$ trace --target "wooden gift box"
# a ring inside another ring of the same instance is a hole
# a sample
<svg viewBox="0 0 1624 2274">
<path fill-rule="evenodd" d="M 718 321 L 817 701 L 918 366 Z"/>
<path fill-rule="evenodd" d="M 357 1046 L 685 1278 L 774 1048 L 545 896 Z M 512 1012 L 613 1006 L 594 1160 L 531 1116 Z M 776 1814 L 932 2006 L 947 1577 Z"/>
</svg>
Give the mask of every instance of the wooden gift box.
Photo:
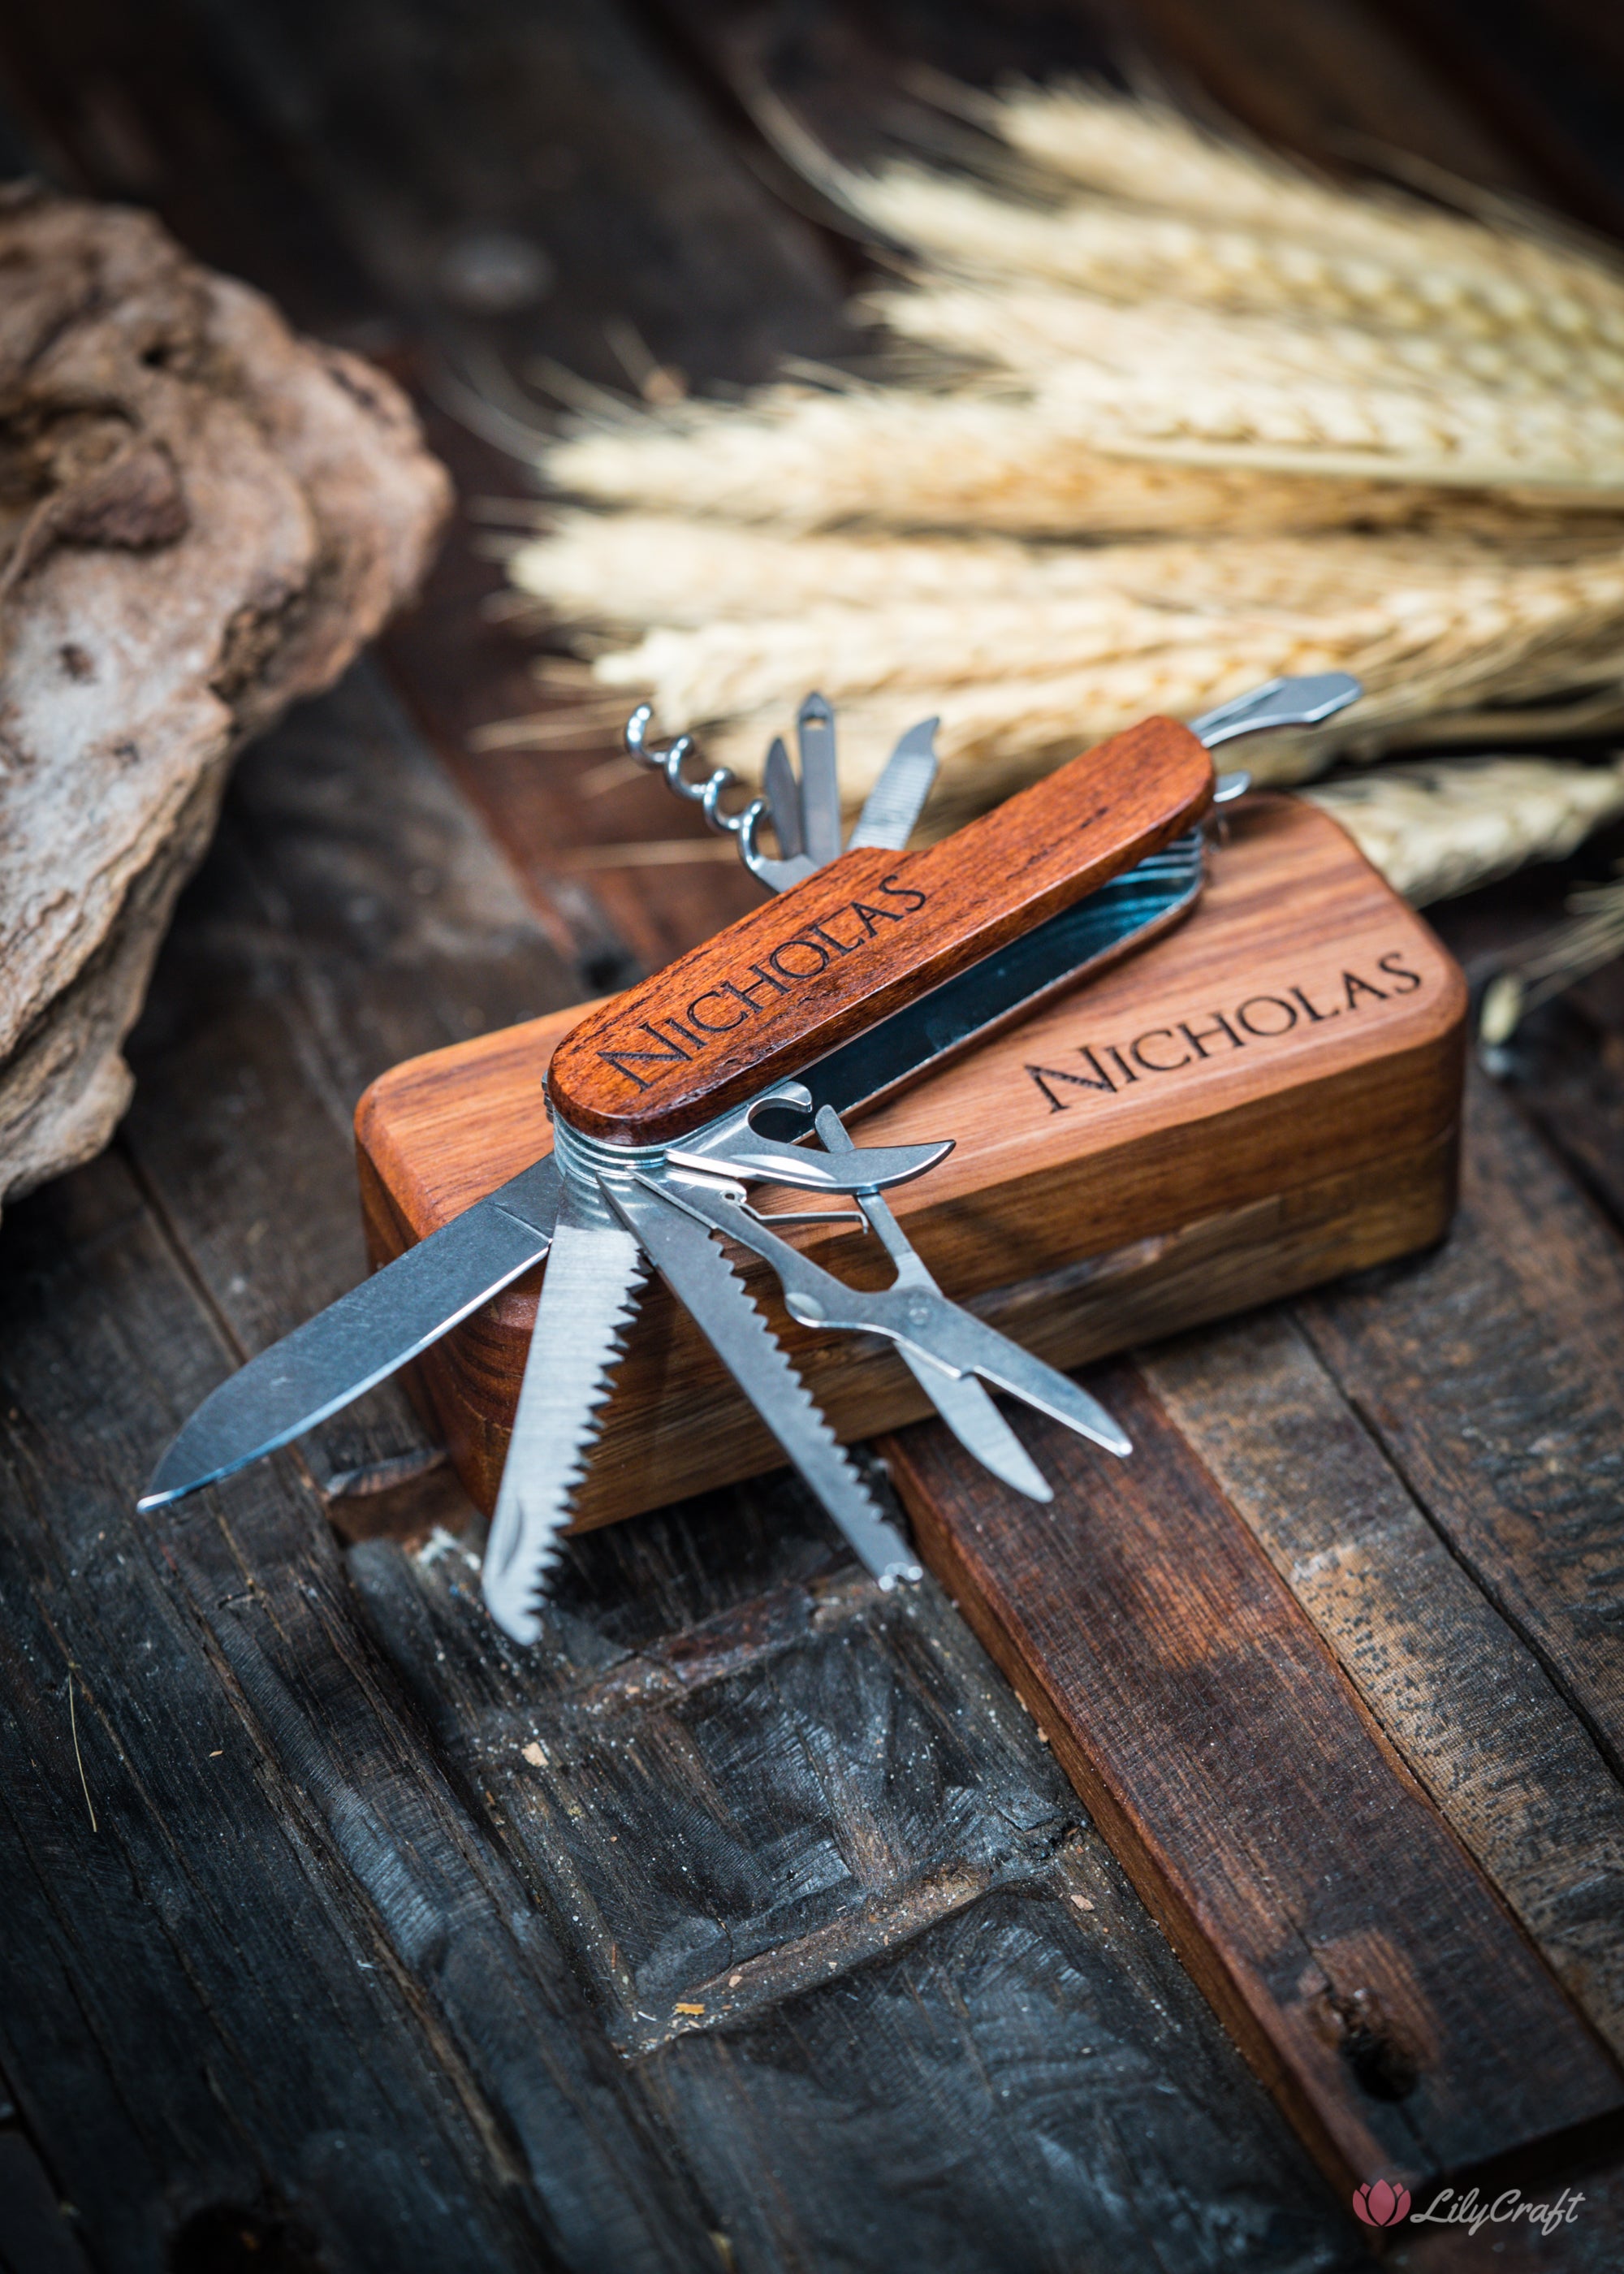
<svg viewBox="0 0 1624 2274">
<path fill-rule="evenodd" d="M 1401 1254 L 1439 1239 L 1454 1208 L 1466 999 L 1463 977 L 1433 937 L 1326 816 L 1288 797 L 1248 801 L 1212 849 L 1203 898 L 1182 925 L 857 1120 L 865 1144 L 953 1136 L 957 1149 L 925 1178 L 891 1193 L 892 1205 L 945 1291 L 1063 1368 Z M 535 1159 L 551 1141 L 542 1086 L 551 1051 L 584 1005 L 402 1063 L 372 1085 L 357 1109 L 358 1172 L 373 1262 L 387 1261 Z M 783 1457 L 675 1299 L 654 1279 L 644 1296 L 578 1507 L 578 1524 L 592 1525 L 780 1465 Z M 478 1505 L 492 1507 L 536 1309 L 539 1268 L 435 1344 L 412 1370 L 412 1390 Z M 929 1410 L 911 1376 L 885 1345 L 802 1329 L 784 1313 L 768 1266 L 736 1259 L 838 1435 L 857 1439 L 921 1417 Z M 809 1225 L 793 1234 L 831 1269 L 868 1285 L 886 1284 L 888 1267 L 862 1231 Z M 757 1193 L 762 1207 L 806 1205 L 804 1197 Z"/>
</svg>

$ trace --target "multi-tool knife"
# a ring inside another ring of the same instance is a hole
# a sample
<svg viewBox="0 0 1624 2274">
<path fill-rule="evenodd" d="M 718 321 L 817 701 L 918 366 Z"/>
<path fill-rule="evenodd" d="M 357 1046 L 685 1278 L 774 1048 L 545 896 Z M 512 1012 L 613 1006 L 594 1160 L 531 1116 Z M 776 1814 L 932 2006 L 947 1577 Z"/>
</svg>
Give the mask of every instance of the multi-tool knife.
<svg viewBox="0 0 1624 2274">
<path fill-rule="evenodd" d="M 541 1597 L 650 1268 L 664 1278 L 860 1558 L 883 1586 L 920 1576 L 913 1554 L 824 1419 L 721 1243 L 744 1249 L 772 1267 L 788 1314 L 807 1329 L 889 1340 L 960 1442 L 1008 1484 L 1042 1500 L 1049 1487 L 989 1393 L 997 1389 L 1122 1455 L 1129 1441 L 1088 1393 L 951 1301 L 936 1285 L 883 1196 L 944 1158 L 952 1141 L 863 1148 L 844 1120 L 1177 922 L 1200 892 L 1206 809 L 1245 788 L 1244 774 L 1214 778 L 1209 751 L 1237 734 L 1328 718 L 1360 692 L 1346 674 L 1273 681 L 1184 726 L 1154 718 L 1087 753 L 923 852 L 906 852 L 936 772 L 932 719 L 909 729 L 893 752 L 844 847 L 832 712 L 821 697 L 808 697 L 798 718 L 798 772 L 780 741 L 768 752 L 762 795 L 729 812 L 727 770 L 691 778 L 689 738 L 653 748 L 646 707 L 628 725 L 628 747 L 738 841 L 745 865 L 778 896 L 651 979 L 590 1011 L 555 1050 L 546 1079 L 551 1151 L 219 1385 L 165 1450 L 139 1506 L 151 1509 L 222 1478 L 312 1427 L 381 1381 L 545 1256 L 548 1262 L 483 1569 L 486 1605 L 510 1636 L 535 1639 Z M 781 1235 L 809 1211 L 760 1212 L 748 1196 L 755 1186 L 847 1199 L 896 1269 L 880 1291 L 853 1289 Z"/>
</svg>

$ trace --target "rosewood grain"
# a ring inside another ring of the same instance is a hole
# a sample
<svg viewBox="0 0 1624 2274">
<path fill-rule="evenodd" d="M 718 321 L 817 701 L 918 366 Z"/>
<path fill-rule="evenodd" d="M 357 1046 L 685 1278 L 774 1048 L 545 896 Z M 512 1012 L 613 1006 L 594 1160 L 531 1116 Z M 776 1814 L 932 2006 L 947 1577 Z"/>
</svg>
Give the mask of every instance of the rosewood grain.
<svg viewBox="0 0 1624 2274">
<path fill-rule="evenodd" d="M 575 1127 L 597 1139 L 626 1146 L 665 1143 L 691 1131 L 774 1080 L 788 1075 L 1076 900 L 1166 843 L 1205 810 L 1212 793 L 1211 759 L 1186 727 L 1154 718 L 1088 752 L 936 846 L 911 855 L 873 847 L 850 852 L 632 990 L 593 1012 L 554 1053 L 548 1082 L 553 1103 Z"/>
</svg>

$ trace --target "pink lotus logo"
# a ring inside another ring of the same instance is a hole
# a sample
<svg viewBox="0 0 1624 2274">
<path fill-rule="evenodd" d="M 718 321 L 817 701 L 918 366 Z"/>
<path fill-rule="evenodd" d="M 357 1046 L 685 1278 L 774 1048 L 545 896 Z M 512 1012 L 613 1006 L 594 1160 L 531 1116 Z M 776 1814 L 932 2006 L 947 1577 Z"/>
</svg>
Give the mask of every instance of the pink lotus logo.
<svg viewBox="0 0 1624 2274">
<path fill-rule="evenodd" d="M 1411 2197 L 1409 2190 L 1402 2186 L 1395 2187 L 1385 2180 L 1358 2187 L 1353 2194 L 1352 2206 L 1358 2218 L 1369 2226 L 1386 2227 L 1398 2224 L 1406 2218 L 1411 2208 Z"/>
</svg>

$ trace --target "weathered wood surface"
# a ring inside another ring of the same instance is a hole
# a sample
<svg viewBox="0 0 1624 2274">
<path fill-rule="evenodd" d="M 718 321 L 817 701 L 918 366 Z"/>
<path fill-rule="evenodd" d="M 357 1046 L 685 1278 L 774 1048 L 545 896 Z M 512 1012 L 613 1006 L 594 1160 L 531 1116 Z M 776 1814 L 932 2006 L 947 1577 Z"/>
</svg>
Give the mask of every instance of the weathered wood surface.
<svg viewBox="0 0 1624 2274">
<path fill-rule="evenodd" d="M 1312 1307 L 1308 1319 L 1274 1313 L 1223 1335 L 1174 1342 L 1139 1359 L 1144 1375 L 1185 1439 L 1199 1452 L 1355 1684 L 1364 1702 L 1599 2029 L 1624 2052 L 1624 1799 L 1590 1732 L 1564 1702 L 1561 1683 L 1452 1555 L 1392 1455 L 1344 1397 L 1312 1339 Z M 1469 1166 L 1475 1186 L 1487 1146 L 1477 1142 Z"/>
<path fill-rule="evenodd" d="M 1414 2186 L 1624 2106 L 1624 2082 L 1414 1785 L 1394 1770 L 1342 1675 L 1207 1473 L 1127 1366 L 1094 1376 L 1102 1399 L 1134 1440 L 1135 1458 L 1118 1463 L 1050 1422 L 1027 1432 L 1057 1496 L 1045 1508 L 995 1484 L 936 1426 L 883 1442 L 926 1556 L 1027 1704 L 1169 1937 L 1343 2189 L 1373 2169 L 1402 2174 Z"/>
<path fill-rule="evenodd" d="M 817 2263 L 872 2233 L 906 2167 L 956 2142 L 929 2207 L 959 2266 L 987 2264 L 1012 2223 L 1034 2260 L 1081 2225 L 1139 2255 L 1163 2225 L 1202 2236 L 1196 2264 L 1332 2265 L 1344 2258 L 1339 2218 L 1137 1905 L 1028 1725 L 938 1598 L 899 1607 L 849 1574 L 791 1488 L 650 1521 L 635 1540 L 583 1543 L 545 1648 L 518 1657 L 496 1649 L 462 1559 L 373 1540 L 341 1562 L 320 1508 L 286 1459 L 154 1527 L 130 1525 L 127 1499 L 154 1445 L 232 1355 L 192 1293 L 193 1270 L 252 1332 L 240 1260 L 202 1237 L 220 1204 L 185 1149 L 167 1156 L 147 1125 L 132 1152 L 160 1220 L 113 1158 L 18 1212 L 7 1284 L 30 1287 L 4 1376 L 17 1438 L 6 1600 L 31 1580 L 38 1622 L 13 1645 L 37 1670 L 11 1705 L 41 1764 L 12 1799 L 24 1886 L 11 1897 L 30 1962 L 9 1985 L 1 2059 L 82 2229 L 109 2263 L 149 2264 L 166 2234 L 277 2223 L 342 2264 L 448 2264 L 455 2221 L 491 2263 L 527 2263 L 545 2235 L 570 2265 L 709 2263 L 708 2222 L 769 2263 Z M 233 1157 L 286 1158 L 265 1108 L 274 1089 L 329 1171 L 282 1195 L 266 1237 L 287 1239 L 313 1207 L 349 1209 L 349 1171 L 305 1005 L 347 982 L 351 1036 L 376 1008 L 363 957 L 269 928 L 240 942 L 280 1015 L 241 1021 L 235 989 L 161 998 L 147 1077 L 234 1058 L 251 1106 Z M 293 729 L 246 760 L 222 840 L 262 907 L 306 851 Z M 47 2053 L 85 1957 L 50 1891 L 67 1886 L 125 1948 L 156 1901 L 177 1922 L 174 1967 L 132 2001 L 124 1968 L 95 1969 L 96 2043 Z M 121 2131 L 166 2062 L 215 2074 L 189 2126 L 179 2210 L 162 2206 L 165 2136 L 137 2151 Z M 1041 2190 L 1019 2096 L 986 2095 L 988 2065 L 1018 2078 L 1037 2059 L 1064 2179 Z M 37 1465 L 88 1407 L 101 1420 L 64 1510 Z M 876 2135 L 852 2138 L 854 2067 L 872 2042 L 892 2044 Z M 347 912 L 410 937 L 411 870 Z M 89 1833 L 65 1708 L 68 1660 L 82 1669 L 78 1728 L 99 1832 Z M 1163 2144 L 1125 2197 L 1118 2127 L 1148 2126 Z M 221 933 L 207 873 L 197 891 L 199 967 Z M 335 702 L 336 729 L 365 720 L 365 683 Z M 434 2172 L 434 2202 L 395 2171 L 402 2156 Z M 116 1839 L 122 1911 L 107 1910 L 108 1848 Z M 786 2182 L 763 2195 L 748 2141 Z M 193 912 L 176 934 L 182 983 Z"/>
<path fill-rule="evenodd" d="M 1464 998 L 1459 971 L 1331 822 L 1306 805 L 1270 798 L 1243 810 L 1210 857 L 1211 876 L 1196 909 L 1149 954 L 1126 959 L 859 1119 L 863 1141 L 892 1145 L 954 1135 L 950 1158 L 894 1195 L 894 1208 L 939 1283 L 1057 1364 L 1076 1367 L 1151 1331 L 1188 1325 L 1430 1244 L 1445 1231 L 1454 1204 Z M 364 1096 L 356 1118 L 364 1204 L 373 1261 L 387 1261 L 528 1166 L 551 1142 L 540 1107 L 553 1047 L 578 1029 L 574 1010 L 485 1035 L 391 1068 Z M 644 1292 L 601 1423 L 577 1520 L 598 1523 L 780 1465 L 781 1454 L 686 1314 L 657 1282 Z M 455 1329 L 412 1368 L 413 1387 L 477 1505 L 493 1507 L 537 1311 L 538 1271 Z M 744 1276 L 839 1436 L 855 1438 L 929 1413 L 916 1381 L 885 1346 L 808 1331 L 783 1313 L 771 1269 L 746 1258 Z M 793 1237 L 838 1274 L 883 1271 L 868 1242 L 807 1224 Z"/>
<path fill-rule="evenodd" d="M 462 748 L 472 727 L 537 710 L 522 646 L 476 615 L 481 576 L 462 530 L 428 610 L 390 646 L 387 670 L 530 892 L 533 926 L 374 673 L 249 761 L 240 812 L 184 911 L 142 1046 L 143 1108 L 127 1151 L 18 1209 L 3 1251 L 5 1453 L 0 1670 L 7 1705 L 0 2145 L 74 2206 L 29 2268 L 436 2265 L 1046 2268 L 1327 2268 L 1364 2263 L 1365 2246 L 1168 1947 L 1005 1687 L 937 1597 L 881 1605 L 786 1482 L 641 1518 L 572 1544 L 551 1654 L 494 1655 L 459 1550 L 424 1527 L 462 1517 L 403 1400 L 322 1434 L 313 1497 L 293 1458 L 148 1532 L 129 1523 L 128 1495 L 171 1420 L 225 1366 L 350 1278 L 361 1255 L 344 1123 L 361 1087 L 392 1058 L 626 982 L 749 906 L 752 889 L 711 860 L 605 866 L 620 841 L 702 842 L 657 784 L 601 771 L 613 746 L 591 722 L 537 749 Z M 919 56 L 973 77 L 1101 56 L 1107 28 L 1080 11 L 823 11 L 539 6 L 116 10 L 64 0 L 7 19 L 0 43 L 34 161 L 67 183 L 156 202 L 195 252 L 278 291 L 294 317 L 425 373 L 433 358 L 559 358 L 598 382 L 623 384 L 605 316 L 699 379 L 754 379 L 778 349 L 831 353 L 848 254 L 757 186 L 772 171 L 717 68 L 722 32 L 821 58 L 854 138 L 884 102 L 891 64 Z M 1613 1769 L 1575 1702 L 1605 1674 L 1550 1542 L 1461 1650 L 1458 1686 L 1398 1700 L 1350 1657 L 1365 1706 L 1595 2018 L 1608 2017 L 1605 1858 Z M 1490 125 L 1359 0 L 1314 11 L 1338 37 L 1286 36 L 1265 0 L 1223 19 L 1136 10 L 1130 31 L 1321 158 L 1349 127 L 1504 186 L 1553 190 L 1537 142 Z M 1547 1391 L 1513 1332 L 1471 1371 L 1448 1363 L 1478 1291 L 1430 1306 L 1427 1267 L 1353 1294 L 1336 1327 L 1396 1427 L 1377 1447 L 1391 1470 L 1411 1377 L 1460 1447 L 1473 1402 L 1539 1436 Z M 1624 2216 L 1605 2142 L 1522 2184 L 1585 2188 L 1584 2213 L 1560 2240 L 1413 2232 L 1402 2263 L 1617 2266 Z M 1491 1102 L 1567 1212 L 1577 1205 L 1562 1156 L 1605 1197 L 1611 1110 L 1589 1045 L 1548 1020 L 1536 1038 L 1565 1083 L 1547 1140 Z M 1462 1583 L 1527 1542 L 1529 1478 L 1497 1455 L 1487 1499 L 1401 1480 Z M 539 242 L 556 280 L 531 305 L 480 315 L 446 288 L 481 267 L 440 255 L 497 225 Z M 1271 1488 L 1301 1515 L 1309 1557 L 1344 1501 L 1341 1477 L 1293 1453 Z M 1343 1428 L 1363 1431 L 1316 1314 L 1297 1313 Z M 1413 1284 L 1411 1326 L 1451 1336 L 1417 1355 L 1375 1329 Z M 1489 1176 L 1476 1221 L 1515 1246 L 1521 1215 Z M 1595 1375 L 1580 1374 L 1572 1442 L 1604 1447 Z M 511 486 L 494 455 L 459 445 L 466 488 Z M 1222 1449 L 1189 1396 L 1178 1424 L 1217 1472 Z M 1600 1518 L 1565 1473 L 1577 1559 Z M 409 1532 L 336 1549 L 327 1517 Z M 1502 1256 L 1513 1323 L 1541 1290 Z M 1265 1495 L 1229 1468 L 1223 1490 L 1252 1525 Z M 0 2193 L 0 2260 L 30 2247 Z M 1499 1668 L 1541 1668 L 1510 1714 Z M 71 1740 L 76 1728 L 101 1830 L 91 1835 Z M 1510 1809 L 1492 1806 L 1503 1723 Z"/>
</svg>

